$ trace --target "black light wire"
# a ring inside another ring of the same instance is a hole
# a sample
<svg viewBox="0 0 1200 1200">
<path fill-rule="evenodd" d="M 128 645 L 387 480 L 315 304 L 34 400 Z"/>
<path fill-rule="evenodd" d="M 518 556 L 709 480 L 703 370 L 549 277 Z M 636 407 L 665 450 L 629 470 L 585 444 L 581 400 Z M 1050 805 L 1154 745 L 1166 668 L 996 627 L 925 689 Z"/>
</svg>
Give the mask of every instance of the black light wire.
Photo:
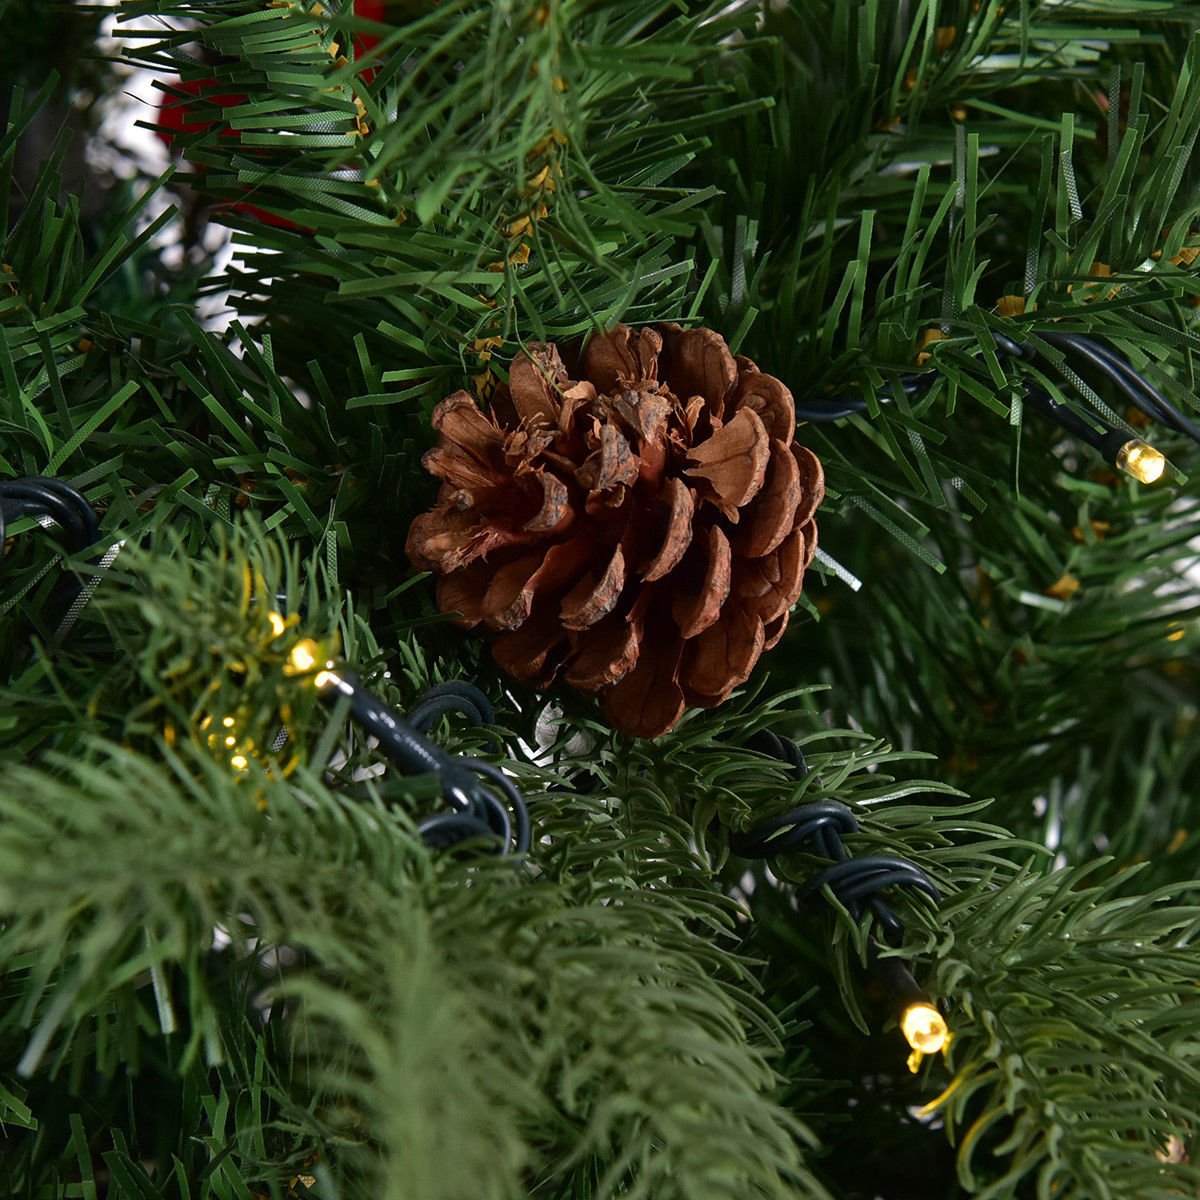
<svg viewBox="0 0 1200 1200">
<path fill-rule="evenodd" d="M 457 713 L 479 726 L 494 725 L 495 715 L 489 700 L 480 689 L 464 681 L 445 682 L 424 692 L 407 718 L 372 695 L 350 672 L 338 672 L 339 694 L 350 694 L 350 713 L 368 734 L 376 738 L 381 751 L 405 774 L 434 773 L 441 783 L 443 798 L 452 811 L 428 816 L 417 823 L 423 842 L 432 847 L 445 848 L 470 840 L 489 839 L 505 852 L 527 853 L 531 842 L 531 823 L 525 798 L 509 777 L 496 765 L 474 757 L 449 755 L 424 735 L 441 716 Z M 49 518 L 60 528 L 70 553 L 81 554 L 100 540 L 100 523 L 94 507 L 78 489 L 54 477 L 27 477 L 0 482 L 0 548 L 4 542 L 9 524 L 22 517 Z"/>
<path fill-rule="evenodd" d="M 857 921 L 867 907 L 892 943 L 899 944 L 904 927 L 880 893 L 889 887 L 904 886 L 916 889 L 938 904 L 942 895 L 926 873 L 904 858 L 878 855 L 851 857 L 841 838 L 858 831 L 858 821 L 850 808 L 838 801 L 827 799 L 805 802 L 781 814 L 759 822 L 746 831 L 730 834 L 730 850 L 741 858 L 768 859 L 800 848 L 809 842 L 820 856 L 834 863 L 810 878 L 799 889 L 797 895 L 806 901 L 822 898 L 827 890 Z M 796 782 L 804 781 L 810 771 L 800 747 L 792 740 L 770 733 L 759 735 L 751 745 L 787 763 Z"/>
<path fill-rule="evenodd" d="M 940 891 L 926 873 L 907 859 L 889 855 L 850 856 L 841 838 L 859 829 L 853 810 L 839 801 L 824 799 L 805 802 L 729 837 L 730 851 L 742 858 L 768 860 L 810 844 L 817 854 L 834 864 L 809 877 L 796 891 L 801 901 L 815 901 L 832 896 L 856 922 L 868 908 L 886 943 L 895 948 L 903 942 L 903 925 L 881 893 L 890 888 L 907 887 L 923 893 L 936 904 L 941 900 Z M 920 987 L 901 958 L 880 956 L 878 943 L 871 937 L 868 942 L 868 970 L 899 1013 L 913 1003 L 934 1006 L 928 994 Z M 802 782 L 810 772 L 801 748 L 793 740 L 762 730 L 749 744 L 787 764 L 795 781 Z"/>
<path fill-rule="evenodd" d="M 406 775 L 434 774 L 440 783 L 442 797 L 452 811 L 425 818 L 417 825 L 423 839 L 429 846 L 448 847 L 470 839 L 485 838 L 498 842 L 501 852 L 528 853 L 533 833 L 528 808 L 521 791 L 498 766 L 473 756 L 450 755 L 424 735 L 438 717 L 457 711 L 478 725 L 494 724 L 494 714 L 488 698 L 480 689 L 462 680 L 444 684 L 425 692 L 407 718 L 368 691 L 352 672 L 331 668 L 324 672 L 330 681 L 316 684 L 320 696 L 329 703 L 347 697 L 351 719 L 376 740 L 380 751 Z"/>
<path fill-rule="evenodd" d="M 1188 418 L 1125 360 L 1100 342 L 1080 334 L 1065 334 L 1052 331 L 1038 334 L 1043 340 L 1066 351 L 1073 351 L 1106 377 L 1146 416 L 1200 444 L 1200 426 Z"/>
<path fill-rule="evenodd" d="M 1188 418 L 1142 375 L 1111 349 L 1083 334 L 1037 331 L 1034 336 L 1068 354 L 1074 354 L 1103 376 L 1146 416 L 1200 444 L 1200 425 Z M 1110 459 L 1132 436 L 1116 430 L 1095 413 L 1091 415 L 1104 427 L 1099 431 L 1061 401 L 1055 401 L 1044 389 L 1031 384 L 1023 399 L 1038 411 L 1086 441 Z M 840 421 L 870 411 L 866 396 L 843 395 L 796 402 L 796 413 L 801 421 L 820 423 Z M 1019 342 L 1005 334 L 990 330 L 997 352 L 1006 358 L 1030 361 L 1046 356 L 1031 342 Z M 896 382 L 905 396 L 913 400 L 928 391 L 940 376 L 935 369 L 901 375 Z M 895 398 L 885 390 L 877 393 L 879 403 L 890 403 Z M 1058 364 L 1046 359 L 1053 368 Z"/>
<path fill-rule="evenodd" d="M 0 545 L 6 540 L 8 524 L 22 517 L 49 518 L 60 528 L 71 553 L 81 553 L 96 542 L 100 535 L 99 519 L 92 505 L 79 490 L 60 480 L 50 477 L 25 477 L 0 483 Z"/>
<path fill-rule="evenodd" d="M 52 532 L 56 530 L 68 555 L 81 555 L 100 539 L 100 522 L 94 507 L 80 490 L 57 478 L 41 476 L 28 476 L 0 482 L 0 557 L 5 546 L 9 524 L 24 517 L 35 518 L 42 529 Z M 48 629 L 60 618 L 67 622 L 84 586 L 83 579 L 71 572 L 55 582 L 45 599 L 41 616 Z M 59 627 L 60 634 L 66 626 Z"/>
</svg>

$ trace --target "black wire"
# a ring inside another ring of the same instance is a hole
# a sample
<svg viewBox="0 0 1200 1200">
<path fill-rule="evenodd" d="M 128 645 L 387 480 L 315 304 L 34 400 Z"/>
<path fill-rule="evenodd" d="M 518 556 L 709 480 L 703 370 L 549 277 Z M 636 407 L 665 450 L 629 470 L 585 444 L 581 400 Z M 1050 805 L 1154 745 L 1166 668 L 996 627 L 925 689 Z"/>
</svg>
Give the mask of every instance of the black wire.
<svg viewBox="0 0 1200 1200">
<path fill-rule="evenodd" d="M 488 698 L 474 685 L 458 681 L 447 681 L 430 688 L 423 694 L 418 703 L 408 714 L 408 722 L 425 733 L 439 717 L 450 712 L 457 712 L 466 716 L 476 725 L 490 725 L 495 723 L 494 711 Z"/>
<path fill-rule="evenodd" d="M 1098 429 L 1063 401 L 1058 400 L 1042 388 L 1033 384 L 1024 391 L 1022 402 L 1045 416 L 1095 449 L 1104 453 L 1109 436 L 1113 431 L 1108 427 L 1103 431 Z M 1128 439 L 1125 434 L 1120 434 L 1118 440 L 1122 443 Z"/>
<path fill-rule="evenodd" d="M 829 893 L 857 920 L 867 906 L 891 943 L 898 944 L 903 935 L 903 926 L 880 893 L 887 888 L 902 886 L 917 889 L 938 903 L 941 899 L 939 890 L 925 872 L 904 858 L 880 855 L 852 858 L 842 842 L 842 836 L 858 830 L 857 820 L 849 807 L 831 798 L 803 803 L 784 813 L 759 822 L 746 831 L 729 835 L 730 850 L 741 857 L 766 859 L 791 851 L 810 841 L 819 856 L 833 860 L 833 865 L 817 873 L 802 884 L 797 893 L 802 900 L 815 899 Z M 794 741 L 764 730 L 751 744 L 791 765 L 793 776 L 802 781 L 809 769 L 800 748 Z"/>
<path fill-rule="evenodd" d="M 23 477 L 13 480 L 0 481 L 0 552 L 3 546 L 9 521 L 28 516 L 53 522 L 51 530 L 56 526 L 69 554 L 81 554 L 100 540 L 100 523 L 95 510 L 82 492 L 61 480 L 50 477 Z M 34 629 L 47 634 L 69 612 L 84 584 L 77 574 L 69 573 L 59 579 L 45 596 L 41 613 L 30 621 Z"/>
<path fill-rule="evenodd" d="M 425 845 L 435 849 L 448 849 L 466 841 L 494 838 L 493 827 L 471 814 L 451 812 L 431 815 L 418 822 L 418 830 Z"/>
<path fill-rule="evenodd" d="M 1109 348 L 1083 335 L 1049 332 L 1038 335 L 1048 342 L 1065 350 L 1072 351 L 1087 361 L 1107 378 L 1145 415 L 1200 443 L 1200 426 L 1188 419 L 1149 382 L 1127 362 Z"/>
<path fill-rule="evenodd" d="M 1082 357 L 1099 371 L 1147 416 L 1200 444 L 1200 426 L 1188 418 L 1127 362 L 1109 348 L 1083 335 L 1038 331 L 1037 336 L 1047 342 Z M 865 396 L 842 395 L 797 402 L 796 411 L 799 420 L 817 423 L 838 421 L 868 412 L 869 404 Z M 1116 431 L 1099 417 L 1094 418 L 1105 427 L 1100 432 L 1088 427 L 1087 435 L 1076 425 L 1068 425 L 1064 419 L 1067 413 L 1078 416 L 1059 402 L 1049 409 L 1035 399 L 1034 407 L 1071 431 L 1089 437 L 1090 444 L 1097 445 L 1096 439 L 1111 439 Z M 1022 343 L 1002 333 L 990 331 L 997 351 L 1005 357 L 1029 361 L 1039 357 L 1039 351 L 1031 343 Z M 901 375 L 898 381 L 905 396 L 914 398 L 927 392 L 940 375 L 935 369 Z M 890 403 L 894 398 L 888 391 L 879 391 L 876 396 L 880 403 Z"/>
<path fill-rule="evenodd" d="M 444 847 L 484 836 L 498 841 L 502 851 L 523 854 L 531 847 L 532 829 L 527 804 L 517 786 L 496 765 L 470 756 L 453 757 L 425 736 L 425 731 L 441 714 L 460 712 L 477 724 L 493 724 L 495 715 L 487 696 L 473 685 L 462 680 L 439 685 L 424 693 L 407 718 L 370 693 L 351 672 L 337 671 L 335 683 L 321 690 L 324 699 L 333 700 L 340 695 L 349 697 L 351 717 L 370 735 L 376 737 L 380 751 L 406 774 L 435 774 L 441 785 L 442 796 L 452 812 L 432 815 L 417 824 L 422 837 L 429 846 Z"/>
<path fill-rule="evenodd" d="M 796 403 L 797 416 L 804 421 L 816 423 L 834 422 L 867 412 L 869 407 L 867 399 L 861 396 L 835 396 Z M 937 377 L 936 371 L 907 373 L 897 379 L 904 394 L 910 399 L 918 397 L 930 388 Z M 893 400 L 891 393 L 879 392 L 878 397 L 883 404 Z"/>
<path fill-rule="evenodd" d="M 0 541 L 4 539 L 7 523 L 23 516 L 47 517 L 53 520 L 63 532 L 71 552 L 80 554 L 100 538 L 99 520 L 93 507 L 81 492 L 60 480 L 49 477 L 24 477 L 0 482 Z"/>
</svg>

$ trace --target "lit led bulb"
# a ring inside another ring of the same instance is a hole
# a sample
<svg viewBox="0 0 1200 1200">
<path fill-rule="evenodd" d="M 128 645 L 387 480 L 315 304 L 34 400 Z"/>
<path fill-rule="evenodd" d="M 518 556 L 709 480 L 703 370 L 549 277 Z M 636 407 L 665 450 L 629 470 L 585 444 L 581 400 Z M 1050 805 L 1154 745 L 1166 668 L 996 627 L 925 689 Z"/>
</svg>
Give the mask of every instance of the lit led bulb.
<svg viewBox="0 0 1200 1200">
<path fill-rule="evenodd" d="M 944 1018 L 937 1008 L 928 1002 L 918 1001 L 909 1005 L 901 1016 L 900 1027 L 912 1050 L 907 1060 L 907 1066 L 912 1073 L 916 1073 L 924 1056 L 945 1051 L 952 1037 Z"/>
<path fill-rule="evenodd" d="M 285 672 L 290 675 L 309 675 L 316 670 L 311 682 L 319 691 L 339 682 L 339 678 L 330 668 L 334 665 L 329 660 L 322 662 L 322 652 L 320 644 L 312 638 L 299 641 L 291 650 Z"/>
<path fill-rule="evenodd" d="M 920 1002 L 910 1005 L 904 1012 L 901 1019 L 901 1029 L 910 1046 L 923 1054 L 937 1053 L 945 1048 L 950 1036 L 948 1027 L 940 1012 L 931 1004 Z"/>
<path fill-rule="evenodd" d="M 1116 467 L 1144 484 L 1155 483 L 1164 473 L 1167 460 L 1161 452 L 1146 443 L 1136 439 L 1131 439 L 1122 445 L 1116 454 Z"/>
<path fill-rule="evenodd" d="M 288 663 L 292 674 L 306 674 L 310 672 L 317 666 L 320 647 L 314 639 L 309 638 L 301 640 L 294 645 L 290 653 Z"/>
</svg>

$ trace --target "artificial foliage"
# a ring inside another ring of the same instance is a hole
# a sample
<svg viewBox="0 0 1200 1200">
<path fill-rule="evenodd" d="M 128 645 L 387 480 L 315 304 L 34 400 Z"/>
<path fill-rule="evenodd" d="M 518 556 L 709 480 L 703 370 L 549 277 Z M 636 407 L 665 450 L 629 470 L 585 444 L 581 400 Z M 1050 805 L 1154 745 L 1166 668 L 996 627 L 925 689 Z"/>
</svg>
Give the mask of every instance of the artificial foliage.
<svg viewBox="0 0 1200 1200">
<path fill-rule="evenodd" d="M 1181 411 L 1195 418 L 1200 288 L 1200 12 L 1183 0 L 965 0 L 622 3 L 618 0 L 393 3 L 131 0 L 83 7 L 56 39 L 42 4 L 1 9 L 6 125 L 0 133 L 0 480 L 51 475 L 85 495 L 102 533 L 90 550 L 64 555 L 64 531 L 25 515 L 6 524 L 0 582 L 0 1191 L 30 1200 L 523 1197 L 1167 1198 L 1200 1189 L 1200 1010 L 1197 999 L 1200 612 L 1196 444 L 1129 407 L 1110 381 L 1064 353 L 1059 334 L 1085 334 L 1120 354 Z M 825 467 L 820 544 L 783 637 L 715 708 L 688 707 L 661 737 L 630 737 L 589 694 L 515 681 L 439 608 L 435 581 L 406 557 L 409 527 L 437 501 L 424 467 L 442 398 L 501 405 L 548 343 L 571 348 L 618 326 L 706 329 L 804 405 L 861 397 L 846 420 L 800 424 L 797 438 Z M 494 725 L 444 715 L 429 734 L 446 751 L 503 763 L 534 816 L 528 855 L 426 846 L 417 825 L 442 799 L 431 775 L 405 775 L 292 665 L 305 638 L 403 712 L 434 683 L 470 679 L 493 700 Z M 730 836 L 800 805 L 831 800 L 854 812 L 849 853 L 904 858 L 926 873 L 942 899 L 892 888 L 903 943 L 881 940 L 870 911 L 797 897 L 828 861 L 808 845 L 753 863 L 731 851 Z M 900 956 L 945 1013 L 954 1038 L 914 1072 L 870 964 Z M 1138 485 L 1025 400 L 1033 390 L 1150 443 L 1170 460 L 1160 483 Z M 136 79 L 142 125 L 168 138 L 173 167 L 152 178 L 94 117 Z M 763 731 L 795 740 L 809 765 L 802 777 L 764 749 Z M 1000 355 L 998 337 L 1034 347 L 1037 357 Z"/>
</svg>

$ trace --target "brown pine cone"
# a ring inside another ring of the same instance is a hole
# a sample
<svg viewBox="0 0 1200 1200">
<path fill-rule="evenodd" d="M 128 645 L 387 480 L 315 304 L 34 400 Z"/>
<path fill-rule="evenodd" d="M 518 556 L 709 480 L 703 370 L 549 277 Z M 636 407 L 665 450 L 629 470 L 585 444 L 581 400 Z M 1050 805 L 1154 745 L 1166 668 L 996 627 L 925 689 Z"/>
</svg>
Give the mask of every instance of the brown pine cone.
<svg viewBox="0 0 1200 1200">
<path fill-rule="evenodd" d="M 465 391 L 442 400 L 432 416 L 440 444 L 424 456 L 424 466 L 442 482 L 436 508 L 413 521 L 406 548 L 416 566 L 438 572 L 437 604 L 469 627 L 482 622 L 497 633 L 492 652 L 505 671 L 538 688 L 547 686 L 560 672 L 571 686 L 601 695 L 607 720 L 623 732 L 652 738 L 672 728 L 688 705 L 715 706 L 748 677 L 762 652 L 780 640 L 817 544 L 814 512 L 824 495 L 823 468 L 810 451 L 793 443 L 794 407 L 789 389 L 744 358 L 735 359 L 717 333 L 668 325 L 637 330 L 623 326 L 593 338 L 565 364 L 554 345 L 532 345 L 512 363 L 508 387 L 499 389 L 486 416 Z"/>
</svg>

